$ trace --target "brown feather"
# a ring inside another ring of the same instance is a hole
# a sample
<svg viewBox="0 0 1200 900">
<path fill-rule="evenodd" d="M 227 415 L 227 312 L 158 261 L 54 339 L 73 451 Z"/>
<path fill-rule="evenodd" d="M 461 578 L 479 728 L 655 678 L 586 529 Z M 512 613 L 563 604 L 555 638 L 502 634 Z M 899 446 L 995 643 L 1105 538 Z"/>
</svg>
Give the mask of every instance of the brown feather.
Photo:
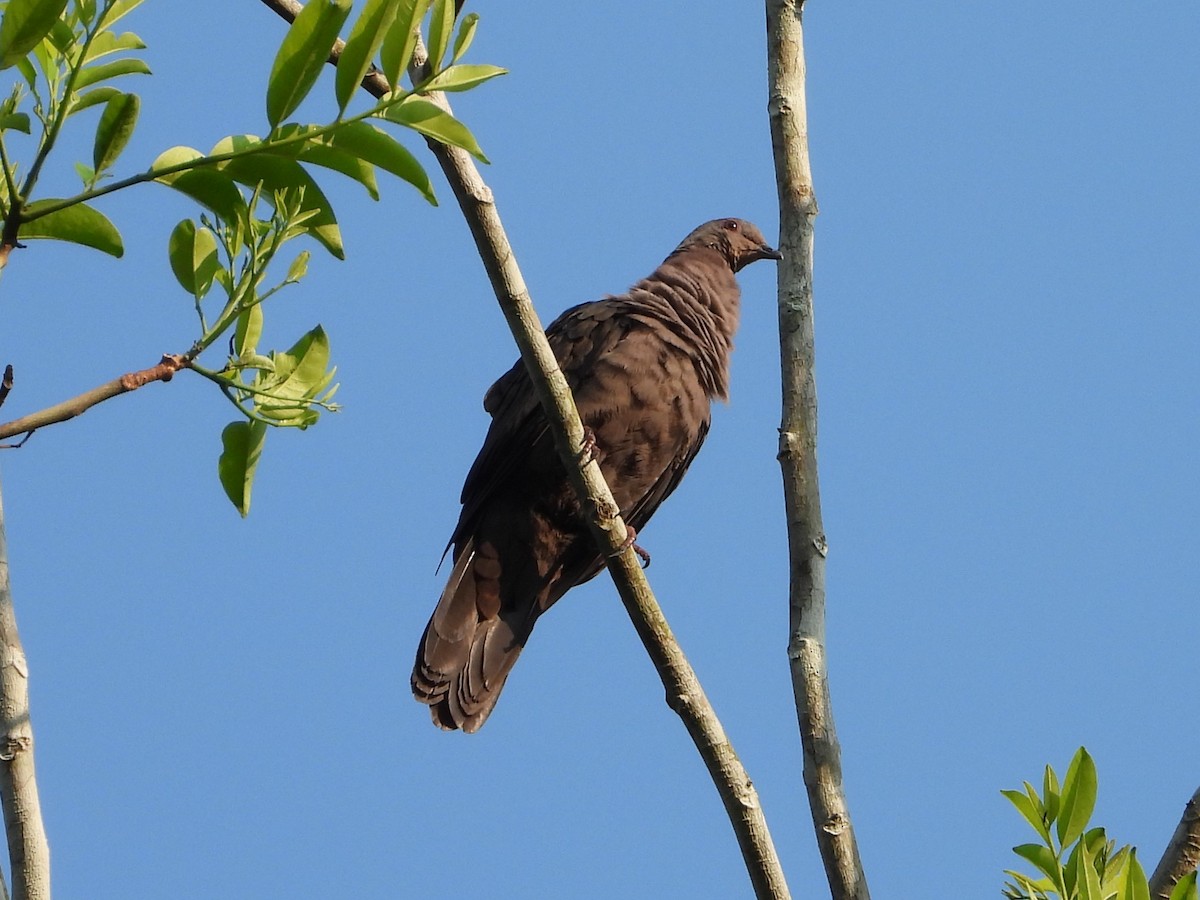
<svg viewBox="0 0 1200 900">
<path fill-rule="evenodd" d="M 570 308 L 549 326 L 546 336 L 573 392 L 583 423 L 595 434 L 598 462 L 627 523 L 639 531 L 680 481 L 709 431 L 711 399 L 728 397 L 729 357 L 738 320 L 739 290 L 733 274 L 754 260 L 779 257 L 750 222 L 723 218 L 698 227 L 651 275 L 623 294 Z M 474 732 L 485 722 L 537 619 L 570 588 L 597 575 L 604 561 L 587 531 L 523 364 L 519 360 L 486 394 L 483 405 L 493 418 L 483 445 L 464 482 L 460 519 L 451 538 L 454 566 L 418 648 L 412 679 L 413 696 L 430 706 L 433 721 L 441 727 Z"/>
</svg>

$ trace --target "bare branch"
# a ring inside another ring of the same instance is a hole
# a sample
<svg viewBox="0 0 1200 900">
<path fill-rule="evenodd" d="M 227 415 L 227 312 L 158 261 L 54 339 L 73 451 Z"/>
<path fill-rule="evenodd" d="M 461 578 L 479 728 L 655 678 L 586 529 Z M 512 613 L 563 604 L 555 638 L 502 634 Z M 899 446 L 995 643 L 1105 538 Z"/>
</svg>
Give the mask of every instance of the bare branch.
<svg viewBox="0 0 1200 900">
<path fill-rule="evenodd" d="M 1176 884 L 1200 864 L 1200 790 L 1199 788 L 1185 804 L 1184 813 L 1168 845 L 1149 882 L 1150 895 L 1158 900 L 1167 900 Z"/>
<path fill-rule="evenodd" d="M 467 152 L 429 140 L 429 144 L 457 198 L 489 278 L 547 416 L 559 452 L 577 495 L 586 498 L 584 508 L 596 511 L 588 524 L 605 555 L 621 550 L 628 535 L 614 500 L 595 460 L 580 468 L 583 428 L 568 387 L 546 338 L 501 221 L 492 195 Z M 670 629 L 645 578 L 633 547 L 609 559 L 609 570 L 634 625 L 666 689 L 668 705 L 681 717 L 716 785 L 734 828 L 757 898 L 786 898 L 790 896 L 756 791 L 721 726 L 694 673 Z M 294 0 L 261 0 L 290 22 L 303 6 Z M 377 97 L 390 90 L 384 77 L 368 73 L 363 86 Z M 412 72 L 415 83 L 429 74 L 421 69 L 427 55 L 419 40 Z M 449 113 L 451 107 L 442 94 L 432 94 L 427 97 Z M 333 57 L 340 56 L 340 46 L 335 46 Z"/>
<path fill-rule="evenodd" d="M 29 712 L 27 663 L 17 628 L 10 590 L 2 498 L 0 498 L 0 799 L 8 842 L 14 900 L 48 900 L 50 893 L 49 849 L 42 820 L 34 766 L 33 735 Z"/>
<path fill-rule="evenodd" d="M 191 354 L 164 354 L 158 364 L 149 368 L 125 374 L 75 397 L 40 411 L 0 425 L 0 440 L 19 434 L 30 434 L 41 427 L 66 421 L 79 415 L 101 402 L 137 389 L 153 381 L 170 381 L 175 373 L 191 364 Z"/>
<path fill-rule="evenodd" d="M 839 748 L 834 725 L 825 660 L 825 572 L 826 540 L 822 525 L 817 468 L 817 407 L 813 315 L 813 222 L 817 213 L 808 153 L 801 0 L 767 0 L 768 56 L 770 87 L 769 113 L 780 206 L 780 248 L 783 255 L 778 271 L 783 397 L 779 458 L 783 475 L 791 576 L 789 656 L 803 749 L 804 776 L 818 843 L 834 900 L 866 900 L 869 894 L 844 793 Z"/>
</svg>

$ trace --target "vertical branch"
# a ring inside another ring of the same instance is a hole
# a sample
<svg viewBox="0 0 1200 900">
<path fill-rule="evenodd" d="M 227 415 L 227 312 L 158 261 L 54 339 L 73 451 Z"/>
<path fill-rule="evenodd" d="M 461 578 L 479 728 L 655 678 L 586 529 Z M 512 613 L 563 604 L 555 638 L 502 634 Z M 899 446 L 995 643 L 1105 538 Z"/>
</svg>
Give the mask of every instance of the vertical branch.
<svg viewBox="0 0 1200 900">
<path fill-rule="evenodd" d="M 817 212 L 808 153 L 801 0 L 767 0 L 768 63 L 770 87 L 769 114 L 780 207 L 780 248 L 784 258 L 778 267 L 779 314 L 783 392 L 783 408 L 778 457 L 782 470 L 789 542 L 790 590 L 790 633 L 788 650 L 803 750 L 803 773 L 818 843 L 834 900 L 867 900 L 869 894 L 842 784 L 841 764 L 829 693 L 825 652 L 825 568 L 826 544 L 821 515 L 817 467 L 817 401 L 814 368 L 813 285 L 813 223 Z"/>
<path fill-rule="evenodd" d="M 7 839 L 15 900 L 47 900 L 50 896 L 49 850 L 42 821 L 34 768 L 33 736 L 29 713 L 27 664 L 17 629 L 10 588 L 2 501 L 0 497 L 0 729 L 0 796 Z"/>
<path fill-rule="evenodd" d="M 1184 813 L 1162 857 L 1149 881 L 1150 896 L 1158 900 L 1167 900 L 1176 884 L 1186 875 L 1197 868 L 1200 858 L 1200 790 L 1199 788 L 1185 804 Z"/>
</svg>

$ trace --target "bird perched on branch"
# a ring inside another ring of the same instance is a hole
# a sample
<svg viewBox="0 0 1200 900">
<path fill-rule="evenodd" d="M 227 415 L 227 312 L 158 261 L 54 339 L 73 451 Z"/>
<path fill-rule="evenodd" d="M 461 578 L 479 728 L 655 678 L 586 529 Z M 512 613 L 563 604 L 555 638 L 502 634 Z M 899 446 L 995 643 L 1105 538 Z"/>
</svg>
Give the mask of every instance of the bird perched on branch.
<svg viewBox="0 0 1200 900">
<path fill-rule="evenodd" d="M 738 319 L 740 293 L 734 274 L 755 260 L 780 258 L 753 223 L 726 217 L 695 228 L 653 273 L 624 294 L 570 308 L 549 326 L 546 335 L 572 391 L 596 459 L 628 526 L 636 533 L 677 485 L 710 429 L 710 400 L 727 398 L 730 353 Z M 525 367 L 519 360 L 486 394 L 483 405 L 493 418 L 483 446 L 464 481 L 460 519 L 451 538 L 453 569 L 419 645 L 411 681 L 414 697 L 430 706 L 433 722 L 443 728 L 474 732 L 485 722 L 538 617 L 572 587 L 594 577 L 605 563 L 582 517 L 580 504 L 568 481 Z"/>
</svg>

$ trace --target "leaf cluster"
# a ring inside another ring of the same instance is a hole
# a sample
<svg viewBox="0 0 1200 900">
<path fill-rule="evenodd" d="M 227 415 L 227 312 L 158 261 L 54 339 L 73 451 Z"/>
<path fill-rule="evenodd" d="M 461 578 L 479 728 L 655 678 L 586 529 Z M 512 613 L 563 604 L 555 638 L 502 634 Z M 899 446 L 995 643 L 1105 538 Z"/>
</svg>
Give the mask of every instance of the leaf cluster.
<svg viewBox="0 0 1200 900">
<path fill-rule="evenodd" d="M 21 78 L 0 105 L 0 270 L 23 240 L 41 238 L 72 242 L 119 257 L 124 250 L 120 231 L 93 203 L 104 195 L 145 183 L 158 183 L 187 196 L 203 209 L 199 216 L 176 224 L 168 240 L 168 260 L 178 282 L 194 303 L 201 328 L 187 356 L 190 367 L 219 386 L 243 417 L 225 429 L 218 474 L 229 498 L 246 515 L 255 468 L 268 427 L 307 427 L 334 406 L 328 336 L 318 324 L 284 350 L 259 352 L 264 301 L 304 276 L 309 252 L 293 256 L 286 276 L 271 286 L 268 270 L 290 240 L 309 236 L 339 260 L 345 254 L 336 215 L 317 179 L 318 172 L 333 171 L 360 183 L 372 199 L 379 199 L 377 172 L 395 175 L 436 206 L 432 183 L 419 161 L 385 126 L 398 126 L 487 159 L 468 128 L 425 96 L 434 91 L 466 91 L 505 72 L 496 66 L 461 63 L 479 27 L 476 13 L 457 19 L 453 0 L 365 0 L 341 50 L 333 85 L 334 116 L 323 124 L 290 121 L 311 94 L 351 12 L 352 0 L 309 0 L 289 28 L 274 59 L 265 92 L 266 135 L 234 134 L 218 140 L 207 153 L 180 145 L 161 152 L 147 169 L 114 181 L 112 173 L 137 126 L 141 99 L 108 83 L 125 75 L 151 73 L 136 53 L 146 46 L 136 34 L 112 28 L 143 0 L 0 0 L 0 69 L 15 67 Z M 67 199 L 35 197 L 39 174 L 73 115 L 100 106 L 90 163 L 75 162 L 83 188 Z M 370 71 L 383 76 L 390 90 L 365 108 L 351 112 L 357 88 Z M 423 26 L 427 29 L 429 75 L 417 84 L 403 82 Z M 25 177 L 5 141 L 16 134 L 37 138 Z M 196 357 L 224 337 L 229 338 L 230 354 L 222 368 L 205 369 Z"/>
<path fill-rule="evenodd" d="M 1134 848 L 1125 845 L 1118 850 L 1101 827 L 1089 827 L 1097 796 L 1098 783 L 1095 762 L 1082 746 L 1074 756 L 1061 783 L 1053 768 L 1046 766 L 1041 794 L 1027 781 L 1023 790 L 1005 790 L 1000 793 L 1009 799 L 1038 835 L 1041 843 L 1025 843 L 1013 848 L 1014 853 L 1033 865 L 1041 875 L 1036 878 L 1014 870 L 1004 872 L 1013 880 L 1006 883 L 1002 895 L 1013 900 L 1150 900 L 1148 880 Z M 1177 884 L 1169 900 L 1199 900 L 1194 872 Z"/>
</svg>

